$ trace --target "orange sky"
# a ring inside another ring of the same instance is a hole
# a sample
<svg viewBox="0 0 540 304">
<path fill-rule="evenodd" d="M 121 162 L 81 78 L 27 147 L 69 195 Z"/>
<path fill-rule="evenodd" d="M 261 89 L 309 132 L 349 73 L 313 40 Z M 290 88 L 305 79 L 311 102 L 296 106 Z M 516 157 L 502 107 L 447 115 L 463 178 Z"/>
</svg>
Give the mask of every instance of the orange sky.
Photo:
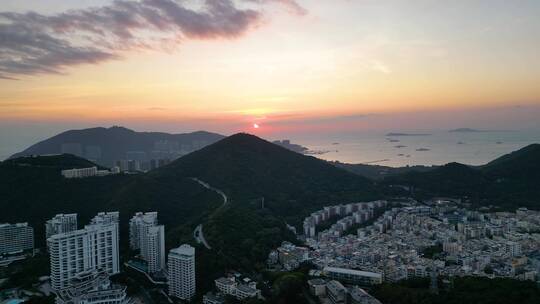
<svg viewBox="0 0 540 304">
<path fill-rule="evenodd" d="M 537 56 L 540 45 L 540 22 L 537 17 L 540 6 L 537 1 L 521 1 L 517 4 L 504 1 L 457 1 L 450 3 L 435 1 L 297 1 L 307 13 L 298 13 L 290 6 L 272 2 L 266 5 L 237 4 L 238 9 L 254 9 L 261 13 L 261 19 L 243 32 L 225 37 L 185 38 L 173 45 L 160 45 L 143 50 L 137 46 L 121 50 L 114 49 L 115 59 L 61 66 L 60 73 L 5 74 L 18 80 L 0 79 L 0 121 L 28 120 L 57 122 L 65 121 L 137 124 L 182 121 L 197 121 L 202 128 L 207 121 L 209 129 L 221 124 L 230 126 L 260 124 L 262 130 L 268 121 L 277 129 L 280 121 L 286 126 L 292 120 L 298 121 L 357 115 L 476 109 L 540 105 L 540 61 Z M 61 6 L 55 11 L 38 6 L 35 1 L 8 1 L 5 11 L 21 12 L 32 9 L 51 17 L 69 8 Z M 85 10 L 89 6 L 111 5 L 109 1 L 86 1 L 78 7 L 68 7 Z M 70 32 L 65 39 L 77 42 L 82 39 L 77 32 Z M 160 34 L 143 32 L 143 37 Z M 520 118 L 516 118 L 516 126 L 520 127 Z"/>
</svg>

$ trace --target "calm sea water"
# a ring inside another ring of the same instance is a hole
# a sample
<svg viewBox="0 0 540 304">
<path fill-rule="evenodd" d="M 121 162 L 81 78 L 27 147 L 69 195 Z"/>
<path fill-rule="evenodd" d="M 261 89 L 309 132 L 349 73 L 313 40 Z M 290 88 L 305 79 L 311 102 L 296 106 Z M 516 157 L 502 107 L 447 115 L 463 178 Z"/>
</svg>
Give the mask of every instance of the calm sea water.
<svg viewBox="0 0 540 304">
<path fill-rule="evenodd" d="M 427 133 L 432 135 L 426 136 L 386 136 L 387 132 L 376 132 L 372 133 L 307 136 L 299 136 L 291 138 L 295 143 L 304 145 L 312 150 L 331 151 L 315 156 L 327 160 L 336 160 L 349 163 L 369 163 L 395 167 L 410 165 L 440 165 L 452 162 L 458 162 L 473 165 L 482 165 L 496 158 L 534 143 L 540 143 L 540 130 L 529 131 L 504 131 L 482 132 L 456 133 L 445 131 L 432 131 L 410 132 L 406 133 Z"/>
<path fill-rule="evenodd" d="M 313 150 L 330 152 L 314 156 L 327 160 L 336 160 L 349 163 L 369 163 L 395 167 L 410 165 L 440 165 L 452 162 L 457 162 L 474 165 L 481 165 L 503 155 L 519 149 L 533 143 L 540 143 L 540 130 L 491 132 L 453 133 L 446 131 L 437 130 L 433 131 L 402 131 L 406 133 L 429 133 L 429 136 L 385 136 L 389 132 L 379 131 L 360 133 L 318 134 L 289 136 L 281 135 L 278 139 L 289 138 L 294 142 L 305 146 Z M 34 125 L 27 128 L 10 129 L 5 127 L 0 128 L 0 161 L 45 138 L 52 136 L 61 131 L 53 128 L 39 128 L 37 133 Z M 424 149 L 424 151 L 417 151 L 417 149 Z M 396 146 L 406 146 L 400 148 Z"/>
</svg>

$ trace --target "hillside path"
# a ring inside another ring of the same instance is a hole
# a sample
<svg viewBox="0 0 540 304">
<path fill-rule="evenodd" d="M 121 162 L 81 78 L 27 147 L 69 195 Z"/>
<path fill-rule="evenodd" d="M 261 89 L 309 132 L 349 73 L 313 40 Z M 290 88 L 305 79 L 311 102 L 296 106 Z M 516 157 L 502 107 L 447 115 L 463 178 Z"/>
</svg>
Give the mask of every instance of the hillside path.
<svg viewBox="0 0 540 304">
<path fill-rule="evenodd" d="M 191 179 L 196 182 L 198 183 L 205 188 L 215 192 L 222 196 L 223 200 L 223 204 L 222 206 L 226 205 L 228 202 L 228 198 L 226 194 L 221 190 L 214 187 L 213 187 L 207 183 L 197 178 L 192 177 Z M 211 250 L 211 246 L 208 243 L 204 237 L 203 230 L 203 225 L 199 224 L 195 229 L 193 233 L 193 237 L 194 237 L 197 243 L 202 243 L 207 249 Z"/>
</svg>

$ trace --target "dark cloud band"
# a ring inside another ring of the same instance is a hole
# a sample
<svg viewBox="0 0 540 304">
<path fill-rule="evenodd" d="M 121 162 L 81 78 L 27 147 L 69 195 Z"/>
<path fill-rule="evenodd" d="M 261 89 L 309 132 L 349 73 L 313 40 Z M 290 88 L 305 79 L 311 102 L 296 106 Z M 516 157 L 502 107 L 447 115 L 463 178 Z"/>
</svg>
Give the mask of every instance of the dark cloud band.
<svg viewBox="0 0 540 304">
<path fill-rule="evenodd" d="M 67 67 L 82 64 L 93 64 L 120 58 L 123 51 L 137 49 L 163 49 L 187 39 L 229 39 L 239 37 L 259 23 L 264 5 L 273 2 L 280 3 L 297 13 L 305 12 L 294 0 L 240 0 L 248 5 L 244 8 L 231 0 L 205 0 L 200 8 L 195 9 L 185 5 L 186 1 L 164 0 L 148 0 L 134 1 L 118 0 L 107 6 L 69 11 L 57 15 L 47 16 L 33 12 L 25 13 L 0 12 L 0 78 L 11 79 L 23 75 L 30 75 L 46 73 L 60 73 Z M 248 3 L 257 4 L 250 8 Z"/>
</svg>

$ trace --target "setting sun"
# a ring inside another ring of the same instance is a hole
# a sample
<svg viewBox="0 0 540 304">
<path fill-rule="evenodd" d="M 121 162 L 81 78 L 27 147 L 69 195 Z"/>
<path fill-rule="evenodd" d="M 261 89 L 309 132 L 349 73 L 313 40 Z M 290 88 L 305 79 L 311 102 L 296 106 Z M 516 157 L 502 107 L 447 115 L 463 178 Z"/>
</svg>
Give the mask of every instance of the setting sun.
<svg viewBox="0 0 540 304">
<path fill-rule="evenodd" d="M 256 123 L 254 123 L 253 126 L 253 128 L 258 129 L 261 127 Z"/>
</svg>

